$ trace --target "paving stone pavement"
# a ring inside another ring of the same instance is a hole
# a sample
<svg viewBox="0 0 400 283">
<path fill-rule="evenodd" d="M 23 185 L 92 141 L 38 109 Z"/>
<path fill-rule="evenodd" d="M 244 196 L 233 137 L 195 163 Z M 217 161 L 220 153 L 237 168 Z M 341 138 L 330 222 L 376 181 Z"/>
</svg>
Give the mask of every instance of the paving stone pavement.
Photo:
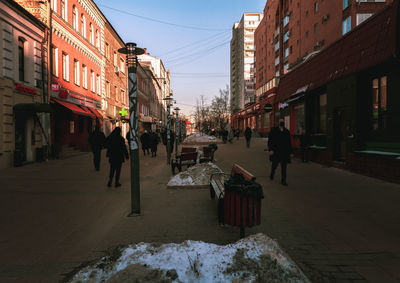
<svg viewBox="0 0 400 283">
<path fill-rule="evenodd" d="M 157 159 L 140 154 L 141 194 L 141 217 L 127 217 L 130 210 L 129 164 L 124 164 L 121 181 L 122 188 L 106 188 L 108 166 L 103 158 L 101 172 L 96 172 L 92 167 L 91 156 L 87 153 L 72 158 L 8 169 L 0 171 L 0 222 L 2 229 L 0 236 L 0 282 L 57 282 L 83 262 L 98 258 L 115 246 L 141 242 L 181 242 L 188 239 L 224 244 L 239 240 L 239 229 L 218 226 L 216 202 L 210 199 L 208 190 L 167 190 L 166 185 L 171 175 L 170 167 L 166 166 L 165 147 L 160 147 Z M 266 145 L 266 139 L 253 139 L 250 149 L 246 149 L 244 140 L 240 139 L 232 144 L 220 144 L 215 156 L 217 165 L 228 173 L 235 161 L 255 175 L 264 188 L 265 198 L 262 203 L 262 225 L 245 230 L 247 235 L 262 232 L 275 239 L 313 282 L 400 282 L 400 214 L 398 208 L 400 201 L 400 186 L 395 184 L 312 163 L 304 164 L 295 159 L 288 167 L 288 188 L 280 185 L 278 172 L 274 181 L 269 180 L 269 165 L 264 149 Z"/>
</svg>

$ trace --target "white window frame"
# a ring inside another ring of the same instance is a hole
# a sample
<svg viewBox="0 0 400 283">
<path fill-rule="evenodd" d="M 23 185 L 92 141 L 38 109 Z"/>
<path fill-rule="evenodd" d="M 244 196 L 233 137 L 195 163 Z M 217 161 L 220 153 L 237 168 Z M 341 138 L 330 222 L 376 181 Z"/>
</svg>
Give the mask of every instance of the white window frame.
<svg viewBox="0 0 400 283">
<path fill-rule="evenodd" d="M 100 35 L 98 30 L 96 28 L 96 46 L 99 50 L 100 48 Z"/>
<path fill-rule="evenodd" d="M 51 3 L 51 7 L 53 10 L 53 11 L 57 13 L 57 1 L 59 0 L 52 0 Z"/>
<path fill-rule="evenodd" d="M 357 26 L 366 20 L 374 14 L 371 13 L 357 13 L 356 16 L 356 26 Z"/>
<path fill-rule="evenodd" d="M 82 14 L 81 17 L 82 21 L 81 28 L 81 32 L 82 36 L 86 38 L 86 18 L 84 14 Z"/>
<path fill-rule="evenodd" d="M 87 89 L 88 85 L 87 84 L 87 67 L 86 65 L 82 65 L 83 76 L 82 81 L 82 87 L 86 89 Z"/>
<path fill-rule="evenodd" d="M 121 70 L 120 71 L 125 74 L 125 61 L 121 56 L 120 59 L 120 68 Z"/>
<path fill-rule="evenodd" d="M 54 64 L 53 69 L 54 73 L 53 74 L 54 76 L 59 77 L 59 63 L 58 48 L 54 47 L 53 48 L 54 52 L 53 59 L 53 66 Z"/>
<path fill-rule="evenodd" d="M 80 86 L 80 63 L 79 61 L 75 59 L 74 62 L 74 83 L 79 86 Z M 75 63 L 76 65 L 76 70 L 75 67 Z"/>
<path fill-rule="evenodd" d="M 100 97 L 101 93 L 101 82 L 100 75 L 97 74 L 96 79 L 97 91 L 97 93 Z"/>
<path fill-rule="evenodd" d="M 94 94 L 96 92 L 96 88 L 95 90 L 96 84 L 95 77 L 95 73 L 92 69 L 91 71 L 91 90 Z"/>
<path fill-rule="evenodd" d="M 94 37 L 94 28 L 92 23 L 89 24 L 90 41 L 89 39 L 90 43 L 94 45 L 95 44 Z"/>
<path fill-rule="evenodd" d="M 79 31 L 79 14 L 78 10 L 76 6 L 73 6 L 73 15 L 72 19 L 73 23 L 73 28 L 77 31 Z M 74 15 L 75 13 L 75 17 L 74 19 Z"/>
<path fill-rule="evenodd" d="M 63 53 L 62 56 L 63 72 L 62 76 L 65 81 L 69 81 L 69 55 L 67 53 Z M 65 62 L 64 60 L 65 57 Z"/>
</svg>

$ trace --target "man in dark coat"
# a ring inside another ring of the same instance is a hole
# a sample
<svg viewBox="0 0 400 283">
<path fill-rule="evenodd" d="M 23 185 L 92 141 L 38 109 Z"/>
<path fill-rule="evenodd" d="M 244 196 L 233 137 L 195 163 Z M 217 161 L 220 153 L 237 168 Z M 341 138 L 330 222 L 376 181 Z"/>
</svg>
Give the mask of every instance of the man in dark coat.
<svg viewBox="0 0 400 283">
<path fill-rule="evenodd" d="M 158 144 L 160 141 L 158 134 L 154 131 L 150 133 L 150 145 L 152 156 L 153 157 L 155 157 L 157 153 L 157 150 Z"/>
<path fill-rule="evenodd" d="M 101 151 L 104 145 L 105 139 L 106 139 L 104 133 L 100 131 L 100 129 L 99 125 L 96 125 L 95 129 L 89 136 L 88 141 L 93 154 L 93 160 L 96 171 L 100 171 Z"/>
<path fill-rule="evenodd" d="M 286 182 L 286 172 L 287 164 L 290 163 L 290 158 L 292 151 L 290 134 L 289 130 L 285 128 L 284 120 L 279 118 L 279 127 L 273 127 L 270 132 L 268 138 L 268 147 L 270 158 L 270 160 L 272 163 L 270 179 L 273 180 L 276 168 L 277 168 L 280 162 L 281 166 L 281 172 L 282 176 L 281 183 L 286 186 L 288 185 Z"/>
<path fill-rule="evenodd" d="M 122 164 L 125 160 L 130 158 L 129 157 L 125 142 L 125 139 L 121 135 L 121 127 L 116 127 L 113 131 L 107 138 L 105 142 L 105 146 L 107 149 L 107 157 L 109 158 L 110 168 L 109 180 L 107 185 L 109 188 L 112 184 L 114 173 L 116 173 L 115 180 L 115 187 L 122 186 L 119 182 Z"/>
<path fill-rule="evenodd" d="M 150 141 L 150 134 L 149 134 L 146 129 L 142 135 L 141 134 L 140 140 L 142 147 L 142 149 L 145 156 L 147 151 L 147 155 L 149 155 Z"/>
<path fill-rule="evenodd" d="M 248 148 L 250 147 L 250 143 L 252 135 L 252 129 L 251 131 L 250 127 L 246 127 L 244 134 L 245 136 L 247 149 Z"/>
</svg>

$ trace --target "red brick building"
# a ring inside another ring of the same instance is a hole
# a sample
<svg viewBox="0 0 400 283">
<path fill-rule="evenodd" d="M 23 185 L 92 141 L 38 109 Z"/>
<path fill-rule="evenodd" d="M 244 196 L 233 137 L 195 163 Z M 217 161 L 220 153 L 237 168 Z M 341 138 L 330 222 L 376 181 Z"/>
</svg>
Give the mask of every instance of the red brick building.
<svg viewBox="0 0 400 283">
<path fill-rule="evenodd" d="M 126 63 L 126 55 L 118 53 L 118 49 L 125 47 L 125 43 L 120 37 L 111 24 L 107 20 L 104 31 L 105 39 L 105 62 L 106 60 L 105 69 L 105 94 L 103 102 L 103 108 L 106 115 L 104 126 L 104 130 L 105 134 L 109 134 L 116 126 L 121 126 L 124 137 L 128 129 L 128 124 L 121 118 L 120 110 L 124 108 L 129 113 L 129 104 L 127 88 L 128 81 L 127 78 L 128 71 Z M 129 118 L 127 114 L 125 118 Z"/>
<path fill-rule="evenodd" d="M 273 125 L 273 120 L 277 119 L 276 115 L 264 115 L 262 104 L 274 104 L 274 110 L 279 110 L 286 105 L 276 104 L 274 98 L 279 82 L 279 78 L 316 54 L 325 47 L 330 45 L 363 21 L 392 2 L 392 0 L 367 2 L 362 0 L 329 1 L 317 0 L 269 0 L 264 9 L 264 16 L 255 33 L 256 55 L 255 65 L 256 69 L 256 87 L 257 105 L 252 105 L 232 117 L 232 121 L 244 121 L 231 125 L 246 125 L 246 121 L 255 118 L 258 132 L 262 134 L 269 132 L 269 127 Z M 302 92 L 301 86 L 297 91 Z M 299 108 L 298 112 L 305 112 Z"/>
</svg>

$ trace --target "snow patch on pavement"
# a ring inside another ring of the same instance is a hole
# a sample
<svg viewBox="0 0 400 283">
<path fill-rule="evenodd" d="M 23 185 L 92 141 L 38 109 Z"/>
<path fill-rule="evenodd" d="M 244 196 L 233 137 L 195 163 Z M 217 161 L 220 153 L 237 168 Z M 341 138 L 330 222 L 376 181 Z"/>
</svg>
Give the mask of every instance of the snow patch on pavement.
<svg viewBox="0 0 400 283">
<path fill-rule="evenodd" d="M 188 168 L 187 170 L 179 173 L 171 178 L 167 185 L 168 186 L 174 186 L 197 185 L 209 185 L 210 181 L 211 174 L 218 173 L 222 172 L 220 168 L 213 163 L 209 162 L 210 163 L 205 163 L 197 164 Z"/>
<path fill-rule="evenodd" d="M 264 234 L 259 233 L 241 240 L 235 243 L 222 246 L 214 244 L 188 240 L 180 244 L 173 243 L 160 245 L 148 243 L 141 243 L 129 246 L 121 251 L 121 256 L 114 261 L 111 261 L 105 257 L 95 264 L 84 268 L 75 275 L 71 282 L 124 282 L 128 280 L 133 283 L 132 278 L 143 279 L 138 277 L 139 271 L 148 270 L 144 278 L 153 282 L 230 282 L 234 281 L 239 282 L 310 282 L 303 273 L 289 257 L 282 251 L 277 243 Z"/>
<path fill-rule="evenodd" d="M 199 133 L 195 133 L 186 137 L 186 138 L 183 143 L 189 143 L 204 142 L 208 142 L 215 143 L 220 142 L 222 141 L 214 136 L 211 136 Z"/>
</svg>

